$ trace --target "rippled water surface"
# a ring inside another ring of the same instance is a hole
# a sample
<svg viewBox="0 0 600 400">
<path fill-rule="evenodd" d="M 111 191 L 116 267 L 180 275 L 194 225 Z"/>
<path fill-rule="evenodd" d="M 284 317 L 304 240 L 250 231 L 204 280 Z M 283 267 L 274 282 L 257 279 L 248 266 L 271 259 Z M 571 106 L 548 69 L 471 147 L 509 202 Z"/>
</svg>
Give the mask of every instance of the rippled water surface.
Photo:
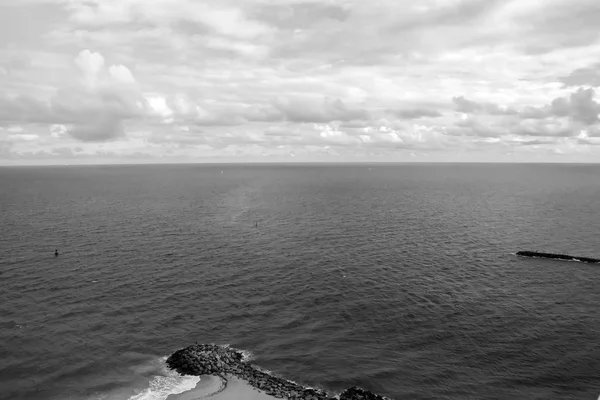
<svg viewBox="0 0 600 400">
<path fill-rule="evenodd" d="M 600 258 L 600 167 L 575 165 L 405 165 L 253 165 L 218 165 L 0 168 L 0 399 L 161 399 L 194 383 L 164 371 L 163 357 L 192 342 L 225 343 L 251 351 L 257 365 L 296 381 L 336 392 L 355 384 L 397 399 L 596 399 L 600 393 L 600 265 L 515 257 L 516 250 L 539 250 Z"/>
</svg>

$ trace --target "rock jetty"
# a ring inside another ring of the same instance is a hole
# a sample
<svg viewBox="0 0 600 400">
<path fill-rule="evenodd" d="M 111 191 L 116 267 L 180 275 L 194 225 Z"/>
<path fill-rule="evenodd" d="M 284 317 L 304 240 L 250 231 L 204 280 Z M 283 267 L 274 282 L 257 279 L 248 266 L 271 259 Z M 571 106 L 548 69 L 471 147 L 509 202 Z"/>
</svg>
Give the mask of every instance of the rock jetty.
<svg viewBox="0 0 600 400">
<path fill-rule="evenodd" d="M 315 400 L 390 400 L 358 387 L 348 388 L 337 397 L 334 397 L 322 390 L 306 387 L 279 377 L 273 376 L 256 368 L 244 360 L 244 354 L 240 351 L 226 346 L 211 344 L 195 344 L 178 350 L 169 357 L 166 362 L 169 368 L 178 372 L 183 375 L 210 375 L 219 376 L 227 382 L 227 376 L 233 376 L 245 380 L 253 387 L 262 391 L 271 396 L 284 399 Z"/>
<path fill-rule="evenodd" d="M 369 391 L 363 389 L 359 387 L 354 386 L 347 389 L 341 393 L 339 399 L 342 400 L 353 400 L 357 399 L 368 400 L 390 400 L 382 396 L 377 395 Z"/>
<path fill-rule="evenodd" d="M 587 263 L 600 263 L 600 259 L 585 257 L 577 257 L 569 255 L 539 252 L 531 251 L 518 251 L 515 255 L 520 256 L 538 258 L 544 258 L 564 260 L 571 261 L 577 261 Z"/>
</svg>

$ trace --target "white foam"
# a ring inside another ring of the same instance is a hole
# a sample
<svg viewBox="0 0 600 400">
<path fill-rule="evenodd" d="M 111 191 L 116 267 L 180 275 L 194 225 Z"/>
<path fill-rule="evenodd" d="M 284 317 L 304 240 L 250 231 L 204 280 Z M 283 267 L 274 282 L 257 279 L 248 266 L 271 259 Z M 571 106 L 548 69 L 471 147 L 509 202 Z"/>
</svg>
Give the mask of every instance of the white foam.
<svg viewBox="0 0 600 400">
<path fill-rule="evenodd" d="M 197 376 L 180 376 L 177 372 L 169 370 L 164 363 L 167 357 L 162 357 L 160 361 L 162 365 L 161 371 L 163 374 L 154 376 L 149 383 L 149 387 L 143 390 L 138 394 L 132 396 L 127 400 L 165 400 L 170 394 L 179 394 L 194 389 L 201 379 Z"/>
<path fill-rule="evenodd" d="M 266 369 L 256 365 L 251 366 L 254 368 L 254 369 L 272 376 L 275 376 L 272 371 Z"/>
<path fill-rule="evenodd" d="M 228 349 L 233 350 L 242 354 L 242 360 L 243 362 L 247 362 L 253 359 L 254 359 L 254 354 L 251 352 L 247 350 L 240 349 L 231 347 L 228 343 L 223 345 L 217 345 L 221 347 Z"/>
<path fill-rule="evenodd" d="M 252 352 L 245 350 L 238 350 L 242 355 L 242 360 L 243 362 L 247 362 L 252 360 L 254 359 L 254 355 Z"/>
</svg>

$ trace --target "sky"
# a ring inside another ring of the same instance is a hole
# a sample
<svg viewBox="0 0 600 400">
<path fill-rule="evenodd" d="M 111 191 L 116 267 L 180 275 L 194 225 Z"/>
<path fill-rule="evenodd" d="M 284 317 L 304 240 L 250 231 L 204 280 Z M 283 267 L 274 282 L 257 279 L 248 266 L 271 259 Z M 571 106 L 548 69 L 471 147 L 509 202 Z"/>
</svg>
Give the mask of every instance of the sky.
<svg viewBox="0 0 600 400">
<path fill-rule="evenodd" d="M 438 162 L 600 162 L 600 4 L 595 0 L 117 0 L 0 0 L 0 165 L 208 162 Z"/>
</svg>

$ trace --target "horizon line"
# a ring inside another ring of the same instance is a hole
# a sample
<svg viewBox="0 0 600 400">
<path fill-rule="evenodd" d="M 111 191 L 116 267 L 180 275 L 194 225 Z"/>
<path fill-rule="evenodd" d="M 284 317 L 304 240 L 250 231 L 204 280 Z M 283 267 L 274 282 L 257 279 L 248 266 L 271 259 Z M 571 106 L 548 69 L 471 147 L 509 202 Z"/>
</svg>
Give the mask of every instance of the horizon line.
<svg viewBox="0 0 600 400">
<path fill-rule="evenodd" d="M 183 166 L 188 165 L 203 165 L 207 166 L 212 165 L 329 165 L 333 166 L 338 165 L 398 165 L 421 164 L 478 164 L 503 165 L 600 165 L 600 161 L 594 162 L 552 161 L 293 161 L 205 161 L 198 161 L 194 162 L 146 162 L 114 163 L 69 163 L 61 164 L 57 163 L 49 164 L 0 164 L 0 168 L 31 167 L 93 167 L 116 166 L 158 166 L 163 165 L 172 166 L 179 165 Z"/>
</svg>

